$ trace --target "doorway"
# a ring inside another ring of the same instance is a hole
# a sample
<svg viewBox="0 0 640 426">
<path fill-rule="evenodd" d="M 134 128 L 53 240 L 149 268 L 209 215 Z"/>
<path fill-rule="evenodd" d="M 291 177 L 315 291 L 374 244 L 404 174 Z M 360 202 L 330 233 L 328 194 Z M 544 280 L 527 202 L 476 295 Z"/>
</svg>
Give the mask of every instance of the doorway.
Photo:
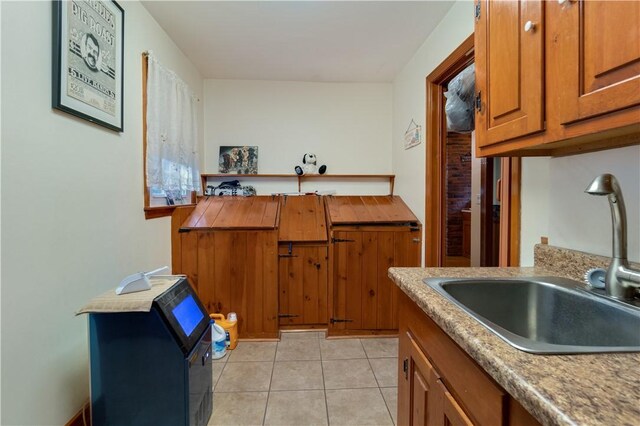
<svg viewBox="0 0 640 426">
<path fill-rule="evenodd" d="M 427 102 L 426 195 L 425 266 L 517 266 L 519 259 L 519 197 L 520 163 L 518 158 L 475 158 L 472 132 L 449 132 L 445 114 L 446 94 L 450 82 L 464 70 L 474 63 L 474 40 L 472 34 L 426 78 Z M 472 191 L 472 180 L 477 187 Z"/>
</svg>

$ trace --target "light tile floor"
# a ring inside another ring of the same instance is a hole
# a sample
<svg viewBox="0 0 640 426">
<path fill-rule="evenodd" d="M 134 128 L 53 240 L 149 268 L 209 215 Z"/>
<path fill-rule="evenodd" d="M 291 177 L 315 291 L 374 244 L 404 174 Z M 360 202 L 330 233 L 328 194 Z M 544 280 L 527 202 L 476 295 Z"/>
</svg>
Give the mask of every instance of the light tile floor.
<svg viewBox="0 0 640 426">
<path fill-rule="evenodd" d="M 213 364 L 214 408 L 209 425 L 288 425 L 293 426 L 322 425 L 394 425 L 396 420 L 397 390 L 397 364 L 398 338 L 357 338 L 326 340 L 323 332 L 282 332 L 281 342 L 240 342 L 235 350 Z"/>
</svg>

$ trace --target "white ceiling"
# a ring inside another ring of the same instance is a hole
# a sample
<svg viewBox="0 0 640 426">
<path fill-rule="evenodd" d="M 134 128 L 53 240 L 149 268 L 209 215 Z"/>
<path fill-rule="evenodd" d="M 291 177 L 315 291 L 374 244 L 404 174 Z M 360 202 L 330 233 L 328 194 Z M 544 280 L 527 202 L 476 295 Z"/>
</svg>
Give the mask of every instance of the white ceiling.
<svg viewBox="0 0 640 426">
<path fill-rule="evenodd" d="M 447 1 L 142 1 L 144 6 L 198 69 L 204 78 L 227 79 L 338 82 L 391 82 L 454 3 Z"/>
</svg>

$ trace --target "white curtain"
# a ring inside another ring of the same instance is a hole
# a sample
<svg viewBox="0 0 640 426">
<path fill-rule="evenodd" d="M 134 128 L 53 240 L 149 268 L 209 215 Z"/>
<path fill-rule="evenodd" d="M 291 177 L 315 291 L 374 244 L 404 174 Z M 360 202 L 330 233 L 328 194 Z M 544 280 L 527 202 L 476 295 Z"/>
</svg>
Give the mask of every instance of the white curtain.
<svg viewBox="0 0 640 426">
<path fill-rule="evenodd" d="M 162 66 L 150 51 L 148 57 L 147 102 L 147 136 L 146 183 L 149 188 L 173 194 L 183 193 L 187 191 L 200 191 L 200 183 L 199 160 L 197 146 L 197 100 L 190 88 L 173 72 Z"/>
</svg>

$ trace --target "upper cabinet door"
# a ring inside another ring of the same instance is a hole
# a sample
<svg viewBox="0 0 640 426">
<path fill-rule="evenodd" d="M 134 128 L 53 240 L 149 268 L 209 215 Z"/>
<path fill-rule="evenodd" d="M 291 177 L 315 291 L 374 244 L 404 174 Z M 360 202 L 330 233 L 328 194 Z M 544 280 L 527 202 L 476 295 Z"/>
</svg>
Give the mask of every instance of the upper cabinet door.
<svg viewBox="0 0 640 426">
<path fill-rule="evenodd" d="M 540 131 L 544 128 L 543 62 L 544 47 L 544 2 L 531 0 L 511 1 L 497 1 L 480 0 L 476 5 L 475 47 L 476 73 L 476 90 L 481 101 L 480 109 L 476 108 L 476 130 L 478 145 L 482 147 Z"/>
<path fill-rule="evenodd" d="M 640 104 L 640 1 L 589 1 L 568 1 L 561 6 L 557 4 L 551 6 L 558 18 L 557 33 L 553 35 L 554 48 L 552 60 L 559 61 L 558 68 L 564 70 L 561 76 L 563 96 L 559 99 L 562 103 L 561 114 L 561 123 L 565 124 L 630 107 Z"/>
</svg>

